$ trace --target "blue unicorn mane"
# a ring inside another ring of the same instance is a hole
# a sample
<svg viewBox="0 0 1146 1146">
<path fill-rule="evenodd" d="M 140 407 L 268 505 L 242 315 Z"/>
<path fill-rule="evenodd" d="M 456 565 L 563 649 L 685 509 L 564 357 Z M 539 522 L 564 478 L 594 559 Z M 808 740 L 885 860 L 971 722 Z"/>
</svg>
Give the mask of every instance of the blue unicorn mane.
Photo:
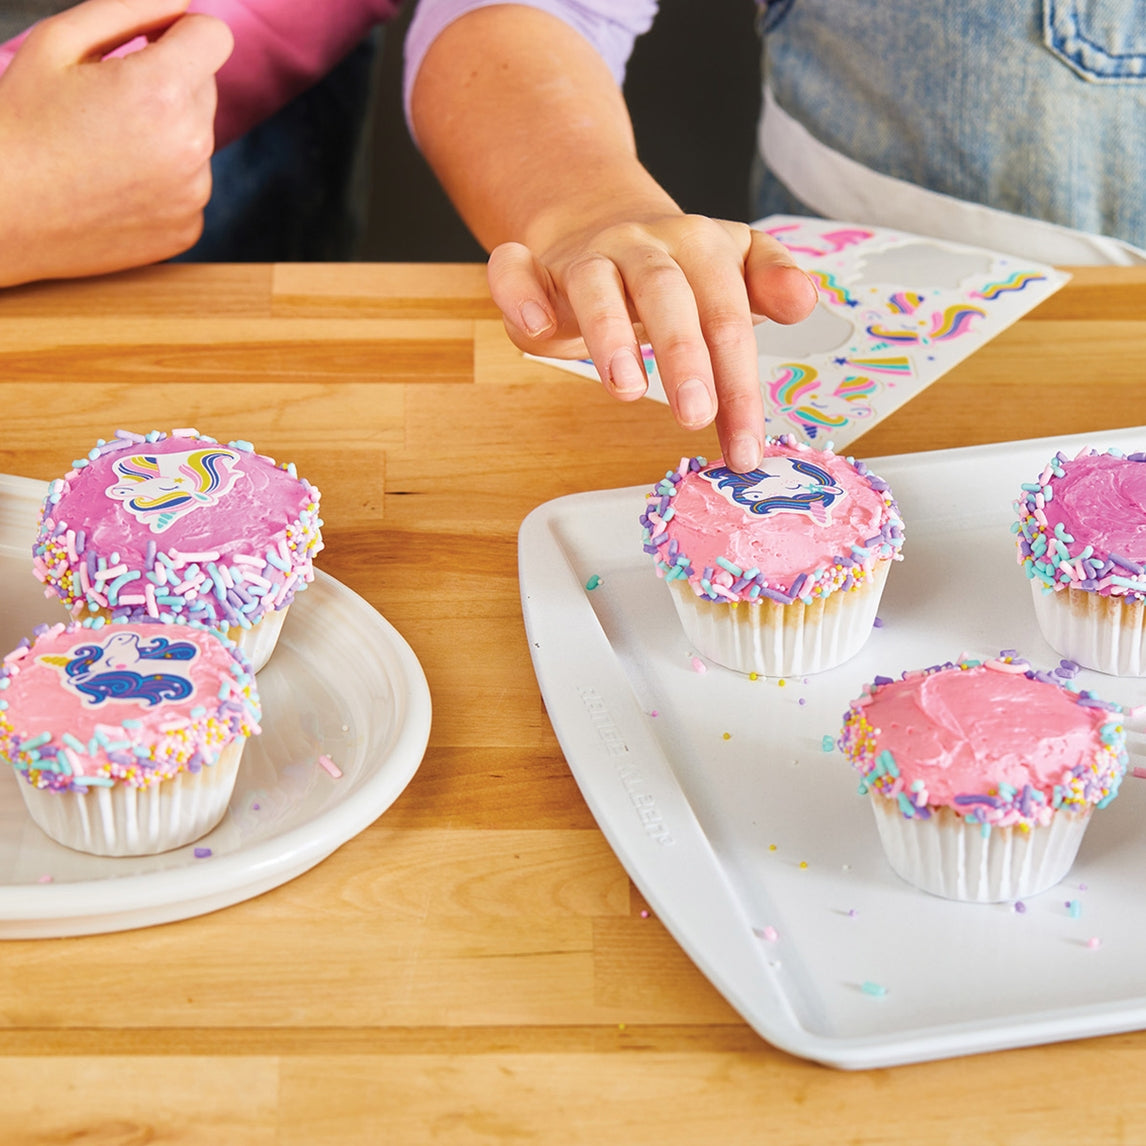
<svg viewBox="0 0 1146 1146">
<path fill-rule="evenodd" d="M 801 511 L 819 503 L 826 509 L 838 498 L 839 492 L 829 487 L 834 485 L 830 474 L 822 468 L 802 459 L 792 459 L 791 463 L 796 472 L 813 479 L 819 487 L 800 494 L 779 494 L 756 500 L 745 500 L 743 494 L 767 475 L 766 471 L 756 470 L 745 473 L 738 473 L 724 466 L 714 467 L 704 472 L 704 476 L 714 480 L 718 488 L 731 488 L 734 501 L 752 513 L 762 515 L 787 509 Z"/>
</svg>

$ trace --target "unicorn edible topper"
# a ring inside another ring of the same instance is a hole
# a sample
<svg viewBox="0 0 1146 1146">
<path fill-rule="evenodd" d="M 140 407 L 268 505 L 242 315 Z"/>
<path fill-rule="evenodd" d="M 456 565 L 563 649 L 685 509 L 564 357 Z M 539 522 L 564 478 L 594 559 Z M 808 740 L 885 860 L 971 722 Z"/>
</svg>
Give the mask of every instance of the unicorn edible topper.
<svg viewBox="0 0 1146 1146">
<path fill-rule="evenodd" d="M 715 466 L 699 471 L 699 476 L 711 483 L 726 500 L 753 515 L 796 513 L 808 515 L 819 525 L 830 524 L 832 504 L 848 495 L 824 468 L 810 461 L 784 456 L 765 457 L 759 469 L 741 474 L 724 466 Z"/>
<path fill-rule="evenodd" d="M 199 651 L 194 644 L 157 635 L 152 640 L 142 640 L 135 632 L 114 632 L 101 640 L 95 639 L 72 649 L 67 655 L 45 654 L 39 660 L 57 669 L 62 686 L 78 695 L 90 708 L 108 701 L 132 702 L 148 709 L 164 701 L 180 701 L 193 695 L 195 687 L 190 674 L 191 666 Z"/>
<path fill-rule="evenodd" d="M 115 460 L 111 468 L 117 480 L 106 490 L 108 498 L 121 501 L 128 512 L 153 533 L 162 533 L 178 520 L 197 509 L 217 505 L 243 475 L 238 463 L 242 455 L 237 451 L 226 447 L 212 446 L 171 453 L 133 453 Z"/>
</svg>

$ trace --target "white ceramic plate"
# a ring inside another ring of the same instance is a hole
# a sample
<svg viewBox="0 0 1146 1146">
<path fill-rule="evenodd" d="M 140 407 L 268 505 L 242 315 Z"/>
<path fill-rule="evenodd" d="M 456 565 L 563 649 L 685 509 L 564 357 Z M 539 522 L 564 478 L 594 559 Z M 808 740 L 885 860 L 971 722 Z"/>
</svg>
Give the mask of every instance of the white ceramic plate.
<svg viewBox="0 0 1146 1146">
<path fill-rule="evenodd" d="M 848 765 L 832 746 L 848 703 L 872 677 L 949 660 L 964 652 L 991 654 L 1011 647 L 1046 669 L 1059 660 L 1037 631 L 1027 579 L 1015 562 L 1011 502 L 1057 449 L 1087 446 L 1143 449 L 1146 428 L 871 460 L 872 469 L 891 483 L 906 524 L 905 560 L 892 569 L 880 611 L 882 623 L 855 659 L 823 675 L 784 681 L 751 680 L 715 666 L 699 674 L 667 592 L 642 549 L 639 519 L 647 487 L 574 495 L 545 504 L 525 519 L 518 543 L 523 606 L 537 678 L 566 758 L 597 821 L 635 883 L 688 954 L 760 1035 L 789 1052 L 843 1068 L 874 1067 L 1146 1027 L 1146 781 L 1128 776 L 1116 801 L 1096 815 L 1065 883 L 1024 904 L 972 905 L 934 898 L 899 881 L 884 861 L 871 812 Z M 1146 682 L 1086 673 L 1079 683 L 1123 704 L 1146 701 Z"/>
<path fill-rule="evenodd" d="M 17 786 L 21 781 L 9 767 L 0 768 L 0 938 L 47 937 L 105 932 L 162 923 L 205 913 L 260 894 L 308 870 L 379 817 L 406 787 L 420 764 L 429 735 L 431 699 L 421 666 L 400 634 L 363 599 L 322 571 L 292 606 L 272 660 L 257 678 L 263 705 L 262 734 L 248 743 L 227 815 L 215 830 L 192 845 L 151 858 L 90 857 L 53 843 L 30 821 Z M 57 600 L 47 600 L 31 571 L 31 545 L 46 484 L 0 475 L 0 647 L 7 652 L 38 623 L 67 619 Z M 337 779 L 318 763 L 326 754 L 343 774 Z M 196 858 L 195 849 L 211 849 L 208 857 Z"/>
</svg>

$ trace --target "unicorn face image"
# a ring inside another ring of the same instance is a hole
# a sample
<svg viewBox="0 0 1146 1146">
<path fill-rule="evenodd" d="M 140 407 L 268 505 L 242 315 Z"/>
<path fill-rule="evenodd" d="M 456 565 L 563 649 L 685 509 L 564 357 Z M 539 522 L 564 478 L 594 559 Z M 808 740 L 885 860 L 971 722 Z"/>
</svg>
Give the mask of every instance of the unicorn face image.
<svg viewBox="0 0 1146 1146">
<path fill-rule="evenodd" d="M 827 471 L 811 462 L 800 459 L 779 456 L 765 458 L 760 468 L 742 475 L 720 465 L 700 472 L 700 476 L 710 482 L 729 502 L 757 515 L 785 513 L 797 513 L 809 516 L 818 524 L 825 525 L 831 521 L 830 506 L 838 499 L 846 497 L 846 491 L 836 485 Z"/>
<path fill-rule="evenodd" d="M 874 411 L 869 399 L 880 389 L 880 384 L 867 376 L 855 375 L 836 382 L 833 389 L 828 388 L 826 379 L 820 379 L 813 367 L 797 364 L 784 364 L 768 386 L 768 398 L 777 415 L 785 417 L 803 433 L 808 440 L 813 440 L 822 434 L 830 438 L 832 430 L 837 430 L 856 420 L 871 417 Z"/>
<path fill-rule="evenodd" d="M 237 451 L 223 447 L 200 447 L 192 450 L 167 453 L 135 454 L 115 459 L 112 469 L 117 479 L 106 491 L 108 497 L 123 502 L 124 508 L 153 533 L 161 533 L 182 517 L 198 508 L 216 505 L 232 488 L 242 474 L 237 464 L 241 455 Z"/>
<path fill-rule="evenodd" d="M 79 694 L 90 708 L 111 701 L 130 702 L 148 708 L 165 701 L 183 700 L 194 693 L 194 685 L 190 677 L 190 665 L 198 654 L 197 646 L 185 641 L 173 641 L 161 635 L 147 641 L 134 632 L 120 632 L 72 649 L 68 655 L 45 655 L 39 659 L 56 668 L 65 687 Z"/>
</svg>

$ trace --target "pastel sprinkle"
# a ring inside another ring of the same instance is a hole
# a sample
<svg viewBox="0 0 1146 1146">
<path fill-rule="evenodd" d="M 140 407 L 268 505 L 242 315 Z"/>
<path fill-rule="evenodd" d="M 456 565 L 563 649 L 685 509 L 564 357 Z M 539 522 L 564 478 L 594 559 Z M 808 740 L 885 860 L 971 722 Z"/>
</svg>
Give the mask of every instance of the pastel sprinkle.
<svg viewBox="0 0 1146 1146">
<path fill-rule="evenodd" d="M 211 848 L 205 847 L 196 847 L 193 851 L 194 857 L 198 859 L 202 859 L 210 857 L 213 853 Z"/>
<path fill-rule="evenodd" d="M 722 735 L 722 739 L 727 740 L 731 740 L 731 733 L 726 731 Z"/>
<path fill-rule="evenodd" d="M 1087 947 L 1092 950 L 1098 949 L 1101 945 L 1101 940 L 1097 937 L 1092 937 L 1087 940 Z"/>
<path fill-rule="evenodd" d="M 335 779 L 341 778 L 343 773 L 329 756 L 324 754 L 318 757 L 318 762 L 323 769 Z"/>
<path fill-rule="evenodd" d="M 821 747 L 824 752 L 832 752 L 835 746 L 835 740 L 830 734 L 824 734 L 821 741 Z"/>
<path fill-rule="evenodd" d="M 873 997 L 884 997 L 887 993 L 887 987 L 869 980 L 861 984 L 861 991 L 866 995 Z"/>
<path fill-rule="evenodd" d="M 589 577 L 585 585 L 586 590 L 591 591 L 597 588 L 601 583 L 601 578 L 596 574 Z"/>
<path fill-rule="evenodd" d="M 756 932 L 758 936 L 768 942 L 774 942 L 778 940 L 778 933 L 773 926 L 768 925 Z"/>
<path fill-rule="evenodd" d="M 50 873 L 39 876 L 37 882 L 41 884 L 45 884 L 53 882 L 53 877 Z"/>
<path fill-rule="evenodd" d="M 707 672 L 707 667 L 700 657 L 694 655 L 691 659 L 691 667 L 695 673 L 702 674 Z"/>
<path fill-rule="evenodd" d="M 1016 901 L 1013 906 L 1016 913 L 1022 914 L 1027 911 L 1027 907 L 1023 901 Z"/>
</svg>

